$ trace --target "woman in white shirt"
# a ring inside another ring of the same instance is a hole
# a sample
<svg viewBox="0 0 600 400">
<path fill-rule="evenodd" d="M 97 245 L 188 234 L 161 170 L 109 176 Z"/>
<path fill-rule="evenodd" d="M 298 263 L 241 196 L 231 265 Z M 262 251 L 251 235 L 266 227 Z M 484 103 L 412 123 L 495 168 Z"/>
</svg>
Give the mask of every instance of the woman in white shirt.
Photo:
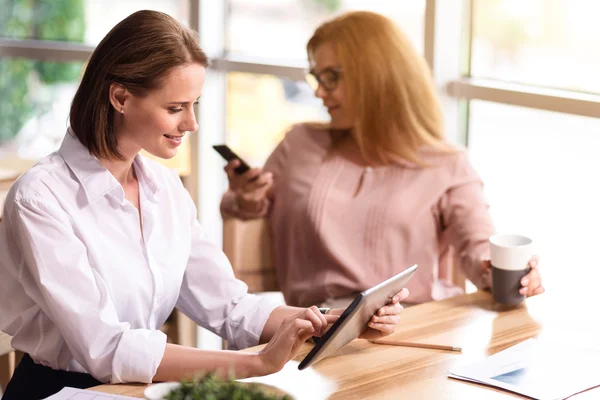
<svg viewBox="0 0 600 400">
<path fill-rule="evenodd" d="M 137 154 L 143 149 L 160 158 L 172 158 L 186 133 L 198 130 L 192 106 L 201 94 L 208 61 L 194 34 L 163 13 L 143 10 L 126 18 L 108 33 L 92 54 L 71 107 L 70 127 L 59 150 L 41 161 L 14 184 L 8 196 L 0 231 L 0 329 L 13 336 L 12 347 L 26 353 L 7 388 L 4 400 L 48 397 L 66 385 L 83 388 L 105 383 L 177 380 L 201 371 L 227 374 L 233 369 L 237 377 L 264 375 L 280 370 L 309 336 L 320 335 L 342 310 L 323 315 L 316 307 L 306 309 L 283 306 L 247 293 L 247 286 L 234 278 L 229 262 L 219 248 L 208 241 L 196 219 L 196 208 L 175 173 Z M 166 337 L 159 329 L 175 306 L 200 325 L 224 337 L 235 349 L 270 342 L 260 353 L 200 350 L 166 343 Z M 404 289 L 374 316 L 363 337 L 370 338 L 392 333 L 399 321 L 400 303 L 408 294 Z"/>
</svg>

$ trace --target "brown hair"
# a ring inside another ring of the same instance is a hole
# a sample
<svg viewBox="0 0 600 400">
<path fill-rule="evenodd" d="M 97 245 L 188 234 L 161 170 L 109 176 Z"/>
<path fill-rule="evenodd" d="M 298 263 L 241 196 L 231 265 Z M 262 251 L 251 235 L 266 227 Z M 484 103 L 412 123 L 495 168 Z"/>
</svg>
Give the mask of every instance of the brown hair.
<svg viewBox="0 0 600 400">
<path fill-rule="evenodd" d="M 70 125 L 73 132 L 90 153 L 100 158 L 123 158 L 118 150 L 114 121 L 115 110 L 109 100 L 109 90 L 111 83 L 117 83 L 136 96 L 142 96 L 160 87 L 162 81 L 175 67 L 190 63 L 198 63 L 206 68 L 209 63 L 208 58 L 200 47 L 197 33 L 183 26 L 167 14 L 155 11 L 143 10 L 132 14 L 116 25 L 102 40 L 91 55 L 70 109 Z"/>
<path fill-rule="evenodd" d="M 315 50 L 323 43 L 328 42 L 333 45 L 341 67 L 349 101 L 353 108 L 356 117 L 353 129 L 353 136 L 363 156 L 367 161 L 379 164 L 387 164 L 401 158 L 423 166 L 418 151 L 425 145 L 438 150 L 450 150 L 444 136 L 441 110 L 432 81 L 430 70 L 422 56 L 417 53 L 407 36 L 390 19 L 372 12 L 358 11 L 344 14 L 321 25 L 315 32 L 307 44 L 308 58 L 312 61 Z"/>
</svg>

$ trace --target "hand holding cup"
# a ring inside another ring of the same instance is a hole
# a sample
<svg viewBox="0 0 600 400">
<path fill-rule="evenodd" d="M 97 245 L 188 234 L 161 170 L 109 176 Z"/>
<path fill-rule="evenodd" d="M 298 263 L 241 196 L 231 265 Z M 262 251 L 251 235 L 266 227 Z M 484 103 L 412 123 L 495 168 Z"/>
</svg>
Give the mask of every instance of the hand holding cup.
<svg viewBox="0 0 600 400">
<path fill-rule="evenodd" d="M 539 257 L 533 254 L 533 241 L 525 236 L 515 235 L 495 235 L 490 238 L 490 251 L 491 257 L 490 264 L 492 279 L 492 293 L 495 301 L 508 305 L 518 305 L 527 297 L 543 293 L 544 289 L 539 271 Z"/>
</svg>

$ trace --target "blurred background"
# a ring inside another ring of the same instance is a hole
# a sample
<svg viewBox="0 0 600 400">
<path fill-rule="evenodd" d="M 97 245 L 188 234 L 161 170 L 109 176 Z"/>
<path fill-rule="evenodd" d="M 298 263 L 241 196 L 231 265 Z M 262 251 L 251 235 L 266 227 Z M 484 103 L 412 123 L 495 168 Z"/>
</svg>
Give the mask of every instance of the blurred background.
<svg viewBox="0 0 600 400">
<path fill-rule="evenodd" d="M 600 274 L 593 252 L 599 238 L 600 202 L 597 173 L 600 169 L 600 76 L 600 23 L 600 2 L 591 0 L 148 0 L 0 0 L 0 182 L 58 148 L 67 128 L 68 110 L 85 62 L 95 46 L 114 24 L 138 9 L 162 10 L 200 32 L 201 43 L 213 60 L 198 111 L 200 130 L 183 145 L 177 157 L 165 163 L 178 170 L 199 207 L 200 219 L 212 240 L 221 243 L 221 220 L 217 206 L 226 184 L 222 161 L 209 146 L 224 141 L 254 166 L 260 166 L 293 122 L 327 120 L 327 113 L 304 80 L 307 65 L 305 46 L 314 29 L 325 20 L 346 11 L 361 9 L 382 13 L 395 20 L 429 62 L 444 108 L 448 138 L 469 148 L 471 159 L 484 181 L 491 212 L 499 232 L 531 235 L 541 256 L 546 288 L 557 292 L 564 284 L 588 293 L 594 290 Z"/>
</svg>

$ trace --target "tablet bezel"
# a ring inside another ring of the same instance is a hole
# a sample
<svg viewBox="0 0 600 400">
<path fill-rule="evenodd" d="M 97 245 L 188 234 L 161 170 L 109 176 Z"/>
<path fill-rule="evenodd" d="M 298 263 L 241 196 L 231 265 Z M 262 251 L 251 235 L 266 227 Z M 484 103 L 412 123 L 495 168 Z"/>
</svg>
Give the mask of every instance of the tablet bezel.
<svg viewBox="0 0 600 400">
<path fill-rule="evenodd" d="M 300 363 L 298 369 L 302 370 L 328 356 L 359 336 L 361 332 L 335 347 L 336 344 L 335 339 L 344 328 L 355 318 L 361 315 L 360 311 L 371 301 L 381 298 L 380 305 L 373 310 L 373 312 L 368 315 L 363 316 L 364 321 L 360 323 L 366 330 L 368 322 L 376 310 L 388 303 L 393 295 L 402 289 L 413 275 L 417 269 L 417 265 L 415 264 L 385 281 L 373 287 L 358 294 L 352 302 L 344 311 L 331 327 L 320 339 Z"/>
</svg>

